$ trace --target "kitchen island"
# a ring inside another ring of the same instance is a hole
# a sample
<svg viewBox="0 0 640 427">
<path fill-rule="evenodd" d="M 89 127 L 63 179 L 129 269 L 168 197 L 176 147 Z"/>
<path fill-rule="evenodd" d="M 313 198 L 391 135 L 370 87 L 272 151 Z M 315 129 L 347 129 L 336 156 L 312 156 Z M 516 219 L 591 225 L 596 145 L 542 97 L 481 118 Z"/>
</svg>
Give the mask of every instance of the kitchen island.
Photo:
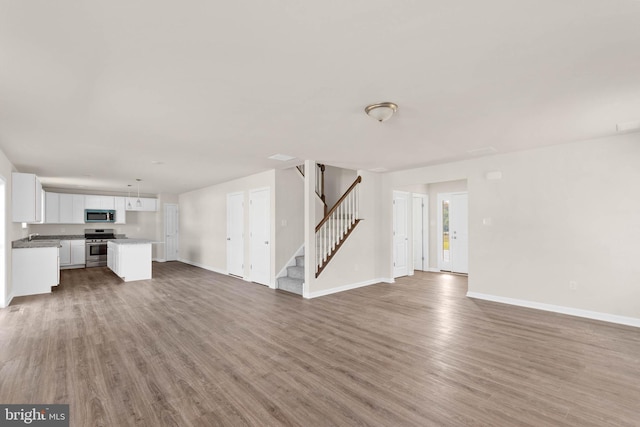
<svg viewBox="0 0 640 427">
<path fill-rule="evenodd" d="M 152 241 L 145 239 L 113 239 L 108 241 L 107 246 L 107 265 L 112 271 L 126 282 L 140 280 L 147 280 L 152 278 L 152 251 L 151 247 Z"/>
</svg>

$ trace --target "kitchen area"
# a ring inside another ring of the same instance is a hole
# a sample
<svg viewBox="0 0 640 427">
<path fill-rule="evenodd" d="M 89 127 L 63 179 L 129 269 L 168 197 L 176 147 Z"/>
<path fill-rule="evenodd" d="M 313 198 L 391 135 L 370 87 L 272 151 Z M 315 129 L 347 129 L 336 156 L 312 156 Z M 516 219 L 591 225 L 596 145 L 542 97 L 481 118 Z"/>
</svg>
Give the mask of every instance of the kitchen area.
<svg viewBox="0 0 640 427">
<path fill-rule="evenodd" d="M 60 283 L 60 269 L 107 267 L 125 282 L 152 279 L 152 260 L 163 257 L 157 254 L 163 251 L 162 234 L 163 220 L 158 198 L 117 195 L 72 193 L 65 189 L 43 189 L 38 177 L 32 174 L 13 173 L 13 222 L 20 222 L 27 237 L 12 242 L 13 296 L 19 296 L 48 293 Z"/>
</svg>

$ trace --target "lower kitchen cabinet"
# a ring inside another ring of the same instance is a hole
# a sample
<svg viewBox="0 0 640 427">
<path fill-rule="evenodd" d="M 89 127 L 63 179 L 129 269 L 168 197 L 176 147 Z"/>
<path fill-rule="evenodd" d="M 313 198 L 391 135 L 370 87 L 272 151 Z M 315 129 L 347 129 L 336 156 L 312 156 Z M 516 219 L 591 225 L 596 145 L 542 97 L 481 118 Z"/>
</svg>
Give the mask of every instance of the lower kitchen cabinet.
<svg viewBox="0 0 640 427">
<path fill-rule="evenodd" d="M 60 267 L 64 269 L 75 268 L 84 268 L 86 263 L 85 250 L 85 239 L 77 239 L 75 240 L 60 240 Z"/>
<path fill-rule="evenodd" d="M 13 290 L 14 296 L 20 296 L 47 293 L 51 293 L 51 287 L 59 284 L 59 247 L 42 247 L 40 248 L 22 248 L 12 249 L 12 264 Z"/>
</svg>

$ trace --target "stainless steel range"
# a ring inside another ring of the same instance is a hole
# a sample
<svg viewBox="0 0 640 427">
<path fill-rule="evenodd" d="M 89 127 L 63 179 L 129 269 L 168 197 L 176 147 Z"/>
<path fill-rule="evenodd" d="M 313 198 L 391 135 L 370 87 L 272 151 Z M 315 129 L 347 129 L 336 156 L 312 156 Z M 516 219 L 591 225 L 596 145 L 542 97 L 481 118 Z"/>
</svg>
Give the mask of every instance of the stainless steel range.
<svg viewBox="0 0 640 427">
<path fill-rule="evenodd" d="M 90 267 L 107 266 L 107 243 L 109 239 L 114 239 L 115 237 L 114 229 L 85 229 L 86 251 L 86 267 Z"/>
</svg>

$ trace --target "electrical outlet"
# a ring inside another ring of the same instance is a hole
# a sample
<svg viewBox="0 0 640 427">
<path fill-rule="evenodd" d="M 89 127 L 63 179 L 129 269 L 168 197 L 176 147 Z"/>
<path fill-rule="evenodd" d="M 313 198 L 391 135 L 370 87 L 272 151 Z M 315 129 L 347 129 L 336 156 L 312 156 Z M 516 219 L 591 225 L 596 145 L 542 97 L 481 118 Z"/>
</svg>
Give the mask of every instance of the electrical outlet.
<svg viewBox="0 0 640 427">
<path fill-rule="evenodd" d="M 578 289 L 578 285 L 576 281 L 569 281 L 569 289 L 573 291 L 576 291 Z"/>
</svg>

